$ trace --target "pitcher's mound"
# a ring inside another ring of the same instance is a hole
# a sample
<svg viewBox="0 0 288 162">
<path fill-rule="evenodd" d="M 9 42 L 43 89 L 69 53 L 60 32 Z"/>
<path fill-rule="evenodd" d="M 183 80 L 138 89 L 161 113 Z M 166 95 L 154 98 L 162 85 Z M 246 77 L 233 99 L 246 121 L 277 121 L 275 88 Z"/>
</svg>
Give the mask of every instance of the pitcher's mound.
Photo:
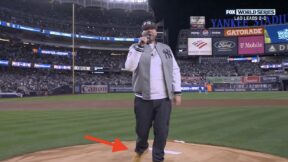
<svg viewBox="0 0 288 162">
<path fill-rule="evenodd" d="M 240 150 L 222 147 L 194 144 L 183 143 L 167 142 L 165 159 L 166 158 L 165 162 L 288 162 L 288 159 L 283 158 L 267 154 Z M 94 144 L 68 147 L 44 151 L 33 153 L 3 161 L 4 162 L 132 162 L 132 157 L 134 154 L 133 149 L 135 145 L 135 142 L 123 142 L 129 149 L 128 151 L 124 151 L 112 153 L 110 147 L 99 144 Z M 144 155 L 141 162 L 152 162 L 151 157 L 151 149 L 149 153 Z M 150 141 L 150 146 L 152 146 L 152 142 Z"/>
</svg>

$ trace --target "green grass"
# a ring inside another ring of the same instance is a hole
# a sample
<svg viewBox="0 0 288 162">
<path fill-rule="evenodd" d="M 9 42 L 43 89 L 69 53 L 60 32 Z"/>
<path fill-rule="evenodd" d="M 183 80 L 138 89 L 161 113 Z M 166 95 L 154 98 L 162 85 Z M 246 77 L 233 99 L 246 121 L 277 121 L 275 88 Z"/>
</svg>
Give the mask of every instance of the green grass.
<svg viewBox="0 0 288 162">
<path fill-rule="evenodd" d="M 230 108 L 217 108 L 216 110 L 212 108 L 191 110 L 178 110 L 174 112 L 171 132 L 170 137 L 184 140 L 189 142 L 207 144 L 226 146 L 269 153 L 281 156 L 288 157 L 288 109 L 284 107 L 234 107 Z"/>
<path fill-rule="evenodd" d="M 36 97 L 18 98 L 0 99 L 0 103 L 3 102 L 23 102 L 48 101 L 46 102 L 53 101 L 71 101 L 69 100 L 78 101 L 82 101 L 103 100 L 130 100 L 134 97 L 132 93 L 111 93 L 107 94 L 93 94 L 71 95 L 54 96 L 42 97 Z M 183 95 L 183 99 L 284 99 L 288 100 L 288 92 L 224 92 L 226 93 L 220 92 L 215 92 L 211 93 L 207 94 L 209 95 L 204 94 L 194 93 L 184 93 Z"/>
<path fill-rule="evenodd" d="M 123 140 L 135 140 L 134 125 L 134 117 L 132 109 L 102 109 L 98 110 L 48 111 L 1 111 L 0 116 L 0 159 L 5 159 L 13 156 L 46 149 L 74 145 L 91 143 L 83 138 L 84 135 L 90 134 L 94 136 L 104 138 L 111 141 L 117 137 Z M 170 139 L 175 139 L 184 140 L 188 142 L 227 146 L 269 153 L 285 157 L 288 157 L 288 109 L 283 107 L 275 107 L 271 108 L 267 107 L 233 107 L 231 108 L 212 108 L 184 109 L 178 108 L 173 110 L 171 120 Z"/>
<path fill-rule="evenodd" d="M 82 137 L 88 134 L 111 141 L 117 137 L 123 140 L 135 140 L 134 128 L 135 124 L 134 116 L 132 108 L 118 109 L 88 109 L 88 107 L 80 110 L 58 110 L 0 111 L 0 160 L 36 151 L 60 147 L 91 143 Z M 288 158 L 288 106 L 276 106 L 272 107 L 268 106 L 238 107 L 234 106 L 229 108 L 213 107 L 186 109 L 174 108 L 171 119 L 171 125 L 169 138 L 174 139 L 183 140 L 189 142 L 214 145 L 226 146 L 268 153 Z M 287 93 L 266 92 L 256 93 L 253 92 L 249 93 L 209 93 L 209 95 L 193 93 L 187 93 L 183 95 L 183 99 L 272 99 L 287 99 Z M 94 95 L 58 96 L 15 99 L 0 99 L 1 101 L 6 102 L 55 101 L 83 100 L 87 101 L 92 100 L 114 100 L 133 99 L 133 94 L 100 94 Z M 151 132 L 151 138 L 154 138 Z"/>
</svg>

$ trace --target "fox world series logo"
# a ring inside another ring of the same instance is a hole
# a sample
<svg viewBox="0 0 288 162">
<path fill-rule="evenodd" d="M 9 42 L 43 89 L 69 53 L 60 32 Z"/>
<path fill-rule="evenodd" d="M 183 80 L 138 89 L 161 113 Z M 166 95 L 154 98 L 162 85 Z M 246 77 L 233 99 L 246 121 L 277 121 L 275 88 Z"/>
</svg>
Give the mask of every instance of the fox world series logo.
<svg viewBox="0 0 288 162">
<path fill-rule="evenodd" d="M 276 9 L 226 9 L 225 14 L 230 17 L 229 18 L 219 19 L 211 19 L 212 26 L 216 28 L 233 27 L 240 27 L 257 26 L 261 26 L 275 24 L 284 24 L 288 23 L 288 14 L 277 15 L 276 13 Z M 229 16 L 233 16 L 232 18 Z"/>
</svg>

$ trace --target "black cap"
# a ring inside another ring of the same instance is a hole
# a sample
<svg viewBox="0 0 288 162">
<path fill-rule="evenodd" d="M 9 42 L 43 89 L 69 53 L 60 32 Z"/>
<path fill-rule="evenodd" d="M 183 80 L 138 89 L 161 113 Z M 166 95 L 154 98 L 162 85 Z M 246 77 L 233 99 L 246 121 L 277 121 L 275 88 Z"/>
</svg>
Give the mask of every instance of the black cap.
<svg viewBox="0 0 288 162">
<path fill-rule="evenodd" d="M 142 30 L 155 29 L 157 29 L 157 27 L 156 23 L 150 20 L 146 20 L 148 21 L 144 21 L 142 25 Z"/>
</svg>

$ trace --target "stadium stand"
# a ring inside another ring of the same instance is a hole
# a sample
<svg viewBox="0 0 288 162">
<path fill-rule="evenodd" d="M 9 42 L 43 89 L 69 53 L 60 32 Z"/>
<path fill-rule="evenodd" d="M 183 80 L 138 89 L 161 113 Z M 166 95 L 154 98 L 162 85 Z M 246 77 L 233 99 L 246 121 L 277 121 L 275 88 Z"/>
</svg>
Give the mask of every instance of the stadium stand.
<svg viewBox="0 0 288 162">
<path fill-rule="evenodd" d="M 6 62 L 0 65 L 0 93 L 6 93 L 21 94 L 30 96 L 39 95 L 52 95 L 59 89 L 69 89 L 62 93 L 71 93 L 72 85 L 72 74 L 71 70 L 72 60 L 71 47 L 63 45 L 64 41 L 71 43 L 71 39 L 66 39 L 58 37 L 45 36 L 29 32 L 25 32 L 7 28 L 0 26 L 0 61 Z M 85 69 L 75 71 L 75 86 L 88 85 L 102 85 L 131 87 L 131 74 L 122 70 L 126 57 L 128 48 L 131 43 L 115 42 L 109 44 L 105 44 L 101 41 L 93 42 L 78 40 L 76 44 L 87 45 L 87 48 L 76 48 L 75 65 L 80 66 Z M 205 85 L 207 82 L 207 77 L 229 77 L 252 76 L 268 76 L 287 74 L 287 70 L 280 68 L 262 68 L 266 65 L 275 64 L 280 64 L 288 58 L 286 57 L 276 57 L 272 56 L 262 57 L 260 62 L 253 63 L 248 61 L 238 62 L 232 62 L 228 61 L 228 57 L 217 57 L 211 56 L 184 58 L 175 56 L 181 69 L 182 81 L 183 85 Z M 81 34 L 91 34 L 101 36 L 134 37 L 138 37 L 141 23 L 147 19 L 153 19 L 153 13 L 144 11 L 129 11 L 113 9 L 111 10 L 101 8 L 76 6 L 76 33 Z M 23 25 L 45 29 L 71 33 L 71 5 L 54 3 L 50 4 L 46 7 L 25 1 L 20 1 L 16 4 L 14 0 L 0 0 L 0 20 Z M 186 38 L 188 30 L 184 30 L 180 32 L 179 44 L 183 46 L 188 43 L 186 39 L 180 39 L 182 34 Z M 13 65 L 14 62 L 29 63 L 29 67 L 18 67 Z M 35 64 L 49 64 L 51 67 L 45 69 L 35 68 Z M 70 66 L 70 69 L 55 69 L 53 65 Z M 93 48 L 94 43 L 103 47 L 103 49 Z M 37 40 L 37 43 L 25 42 L 27 39 L 32 40 Z M 50 51 L 50 54 L 41 54 L 41 51 Z M 57 55 L 56 52 L 63 52 L 68 55 Z"/>
<path fill-rule="evenodd" d="M 153 19 L 153 14 L 149 12 L 142 11 L 126 12 L 122 10 L 104 10 L 100 8 L 85 8 L 77 5 L 76 10 L 76 32 L 80 34 L 90 34 L 102 36 L 134 37 L 139 35 L 140 31 L 140 24 L 145 20 L 149 19 Z M 72 32 L 72 10 L 71 5 L 65 4 L 51 4 L 44 7 L 44 5 L 38 5 L 34 3 L 29 3 L 25 1 L 17 1 L 17 4 L 13 1 L 4 0 L 0 2 L 0 19 L 7 22 L 24 25 L 41 28 L 41 29 L 54 30 L 64 32 Z"/>
</svg>

